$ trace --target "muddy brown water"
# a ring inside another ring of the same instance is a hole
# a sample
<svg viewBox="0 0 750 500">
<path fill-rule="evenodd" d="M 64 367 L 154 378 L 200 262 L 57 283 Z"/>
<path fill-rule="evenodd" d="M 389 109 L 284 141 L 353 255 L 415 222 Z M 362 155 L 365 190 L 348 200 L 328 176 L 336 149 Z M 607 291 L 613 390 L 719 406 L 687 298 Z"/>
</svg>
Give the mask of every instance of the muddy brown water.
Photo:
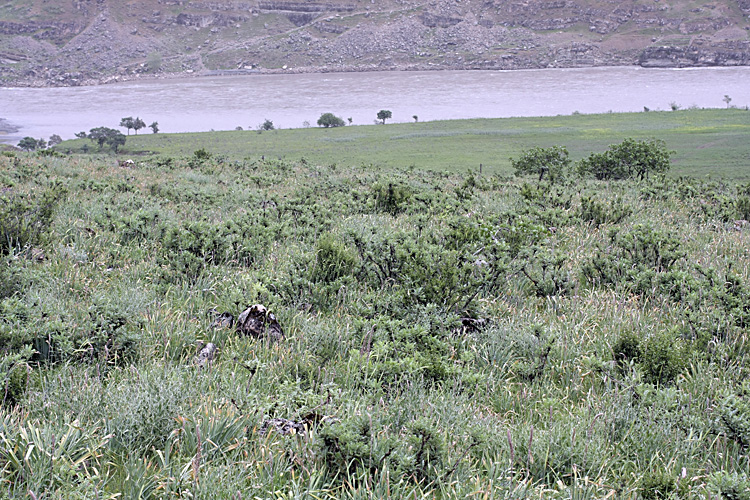
<svg viewBox="0 0 750 500">
<path fill-rule="evenodd" d="M 19 131 L 0 134 L 0 141 L 16 144 L 25 135 L 39 138 L 57 134 L 64 139 L 73 138 L 74 133 L 100 126 L 117 128 L 122 117 L 139 116 L 148 124 L 156 120 L 162 132 L 177 132 L 242 129 L 255 128 L 267 118 L 282 129 L 314 125 L 323 112 L 332 112 L 346 120 L 351 117 L 354 125 L 373 124 L 379 109 L 392 110 L 392 122 L 410 122 L 415 114 L 420 121 L 448 119 L 559 115 L 557 114 L 642 111 L 644 106 L 654 110 L 668 110 L 672 102 L 682 107 L 725 107 L 724 95 L 730 96 L 732 105 L 743 107 L 750 105 L 750 67 L 733 67 L 678 69 L 648 69 L 637 67 L 604 67 L 598 68 L 504 71 L 463 71 L 336 73 L 227 76 L 141 81 L 96 86 L 57 88 L 0 88 L 0 116 L 18 127 Z M 151 133 L 147 128 L 139 133 Z"/>
</svg>

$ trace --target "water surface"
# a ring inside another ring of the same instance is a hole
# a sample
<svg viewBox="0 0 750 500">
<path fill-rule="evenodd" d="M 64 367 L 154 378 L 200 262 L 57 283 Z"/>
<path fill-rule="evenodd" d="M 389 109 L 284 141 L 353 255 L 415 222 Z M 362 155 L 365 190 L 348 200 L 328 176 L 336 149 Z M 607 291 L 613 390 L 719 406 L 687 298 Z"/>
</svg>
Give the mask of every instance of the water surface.
<svg viewBox="0 0 750 500">
<path fill-rule="evenodd" d="M 0 135 L 0 141 L 16 143 L 24 136 L 45 137 L 56 133 L 66 139 L 78 132 L 101 126 L 116 128 L 123 116 L 139 116 L 148 124 L 156 120 L 162 132 L 180 132 L 255 128 L 267 118 L 281 128 L 302 127 L 307 122 L 313 126 L 323 112 L 332 112 L 345 119 L 352 118 L 354 125 L 373 124 L 379 109 L 390 109 L 396 122 L 413 121 L 414 114 L 421 120 L 556 115 L 560 114 L 641 111 L 646 107 L 655 110 L 670 109 L 671 102 L 683 107 L 725 107 L 724 95 L 731 96 L 733 105 L 744 107 L 750 104 L 750 67 L 678 69 L 649 69 L 637 67 L 606 67 L 600 68 L 488 71 L 385 72 L 228 76 L 142 81 L 96 86 L 57 88 L 0 88 L 0 116 L 21 128 L 18 132 Z M 139 133 L 151 133 L 147 128 Z"/>
</svg>

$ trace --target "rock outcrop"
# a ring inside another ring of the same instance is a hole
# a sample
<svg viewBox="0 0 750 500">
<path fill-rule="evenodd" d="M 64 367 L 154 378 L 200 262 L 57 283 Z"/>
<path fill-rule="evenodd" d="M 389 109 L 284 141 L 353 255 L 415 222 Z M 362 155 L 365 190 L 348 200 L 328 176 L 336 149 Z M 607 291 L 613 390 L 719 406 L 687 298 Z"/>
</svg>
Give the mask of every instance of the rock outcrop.
<svg viewBox="0 0 750 500">
<path fill-rule="evenodd" d="M 613 2 L 609 0 L 383 0 L 375 1 L 357 0 L 297 1 L 255 0 L 230 1 L 148 0 L 127 3 L 113 0 L 78 0 L 47 6 L 45 0 L 30 0 L 10 18 L 0 22 L 0 85 L 80 85 L 133 79 L 204 74 L 222 74 L 240 71 L 289 72 L 415 69 L 508 69 L 640 64 L 646 66 L 724 65 L 747 64 L 750 38 L 750 0 L 719 0 L 700 6 L 674 0 Z"/>
</svg>

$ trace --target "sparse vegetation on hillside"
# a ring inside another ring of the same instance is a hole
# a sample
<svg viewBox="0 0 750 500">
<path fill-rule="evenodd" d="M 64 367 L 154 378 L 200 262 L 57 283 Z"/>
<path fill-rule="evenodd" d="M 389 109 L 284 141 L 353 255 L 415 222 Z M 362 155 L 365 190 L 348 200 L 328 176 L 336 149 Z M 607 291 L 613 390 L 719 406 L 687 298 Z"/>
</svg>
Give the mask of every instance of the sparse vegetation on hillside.
<svg viewBox="0 0 750 500">
<path fill-rule="evenodd" d="M 482 163 L 484 173 L 510 175 L 515 171 L 508 158 L 519 159 L 524 152 L 537 148 L 566 147 L 572 164 L 594 153 L 604 153 L 610 145 L 621 143 L 626 138 L 647 142 L 656 137 L 666 142 L 669 150 L 674 150 L 672 175 L 685 175 L 750 181 L 750 169 L 747 158 L 747 137 L 750 132 L 750 112 L 738 109 L 708 109 L 673 112 L 584 114 L 550 117 L 463 120 L 390 124 L 386 127 L 367 125 L 337 128 L 334 135 L 314 128 L 285 129 L 273 134 L 248 135 L 238 131 L 206 133 L 142 135 L 129 137 L 123 153 L 132 155 L 157 154 L 171 156 L 186 156 L 201 148 L 223 155 L 236 162 L 253 155 L 295 160 L 303 157 L 316 164 L 371 165 L 378 167 L 416 167 L 431 170 L 463 171 L 476 170 Z M 70 141 L 57 146 L 59 151 L 79 151 L 88 141 Z"/>
<path fill-rule="evenodd" d="M 37 152 L 0 154 L 0 284 L 0 498 L 234 498 L 239 497 L 382 498 L 741 498 L 749 493 L 750 257 L 750 184 L 683 177 L 653 173 L 649 177 L 602 181 L 570 173 L 551 184 L 534 170 L 518 177 L 353 164 L 232 157 L 194 143 L 189 155 L 144 155 L 125 167 L 106 155 L 40 157 Z"/>
<path fill-rule="evenodd" d="M 3 84 L 71 85 L 174 74 L 182 75 L 202 73 L 237 74 L 260 71 L 370 70 L 417 69 L 507 69 L 641 64 L 646 67 L 671 67 L 750 64 L 747 29 L 749 8 L 746 1 L 718 0 L 709 4 L 663 0 L 656 5 L 631 0 L 617 3 L 617 9 L 604 0 L 579 0 L 564 2 L 497 3 L 476 0 L 427 2 L 423 0 L 381 0 L 369 3 L 340 0 L 321 2 L 186 2 L 170 6 L 159 0 L 50 3 L 46 0 L 28 0 L 0 5 L 0 16 L 5 24 L 0 50 L 5 64 L 0 65 L 0 80 Z"/>
</svg>

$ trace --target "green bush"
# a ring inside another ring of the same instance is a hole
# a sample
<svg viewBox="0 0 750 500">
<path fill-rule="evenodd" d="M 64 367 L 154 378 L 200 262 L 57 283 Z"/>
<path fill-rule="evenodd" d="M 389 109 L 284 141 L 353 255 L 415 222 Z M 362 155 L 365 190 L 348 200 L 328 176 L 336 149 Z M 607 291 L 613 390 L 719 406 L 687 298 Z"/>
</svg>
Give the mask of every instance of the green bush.
<svg viewBox="0 0 750 500">
<path fill-rule="evenodd" d="M 666 173 L 670 167 L 670 158 L 673 152 L 667 150 L 664 141 L 653 139 L 649 141 L 637 141 L 633 139 L 626 139 L 622 143 L 610 146 L 606 153 L 595 153 L 580 161 L 577 168 L 580 175 L 589 175 L 600 180 L 617 180 L 631 178 L 646 179 L 650 173 Z"/>
<path fill-rule="evenodd" d="M 52 234 L 51 226 L 56 208 L 60 202 L 67 194 L 67 190 L 60 185 L 56 184 L 42 192 L 39 196 L 16 194 L 12 192 L 8 194 L 0 194 L 0 255 L 6 255 L 36 246 L 41 246 L 47 244 Z"/>
<path fill-rule="evenodd" d="M 588 282 L 595 285 L 613 285 L 630 289 L 638 293 L 652 293 L 656 275 L 674 270 L 677 264 L 685 255 L 680 240 L 669 234 L 645 225 L 637 224 L 627 231 L 617 227 L 609 231 L 610 246 L 605 249 L 600 246 L 595 254 L 582 264 L 582 273 Z"/>
<path fill-rule="evenodd" d="M 324 234 L 318 241 L 316 245 L 316 264 L 312 271 L 313 279 L 329 283 L 337 280 L 352 273 L 357 262 L 357 258 L 356 254 L 341 243 L 331 234 Z"/>
<path fill-rule="evenodd" d="M 337 116 L 332 113 L 328 112 L 321 115 L 317 121 L 317 124 L 325 128 L 334 127 L 342 127 L 346 125 L 343 119 Z"/>
<path fill-rule="evenodd" d="M 627 217 L 632 214 L 633 210 L 630 206 L 624 204 L 621 198 L 616 198 L 610 203 L 608 203 L 597 200 L 595 196 L 581 196 L 581 203 L 578 215 L 582 221 L 592 224 L 595 227 L 605 224 L 617 224 Z"/>
<path fill-rule="evenodd" d="M 395 184 L 391 181 L 387 185 L 378 183 L 373 186 L 372 191 L 374 196 L 376 210 L 388 213 L 395 216 L 404 211 L 408 202 L 412 195 L 411 190 L 406 186 L 402 184 Z"/>
<path fill-rule="evenodd" d="M 7 298 L 21 291 L 22 287 L 22 274 L 18 264 L 11 258 L 4 257 L 0 256 L 0 300 Z"/>
<path fill-rule="evenodd" d="M 535 147 L 527 151 L 523 151 L 521 156 L 518 160 L 511 158 L 511 165 L 514 169 L 517 176 L 526 175 L 538 175 L 540 183 L 543 179 L 545 174 L 547 174 L 551 182 L 558 182 L 565 179 L 569 169 L 570 164 L 569 153 L 565 147 L 557 146 L 547 147 L 549 148 Z"/>
<path fill-rule="evenodd" d="M 195 279 L 209 266 L 226 264 L 249 265 L 262 255 L 262 248 L 271 242 L 272 234 L 261 224 L 255 223 L 250 216 L 239 220 L 229 220 L 215 225 L 205 220 L 186 222 L 180 225 L 170 225 L 165 229 L 162 244 L 162 249 L 157 258 L 158 262 L 176 271 L 178 275 L 190 279 Z"/>
<path fill-rule="evenodd" d="M 641 478 L 640 485 L 640 489 L 641 497 L 645 500 L 665 500 L 672 497 L 672 494 L 677 490 L 676 478 L 668 473 L 663 471 L 651 471 Z"/>
<path fill-rule="evenodd" d="M 26 389 L 28 381 L 28 373 L 29 367 L 28 362 L 34 352 L 27 346 L 19 351 L 9 354 L 0 353 L 0 407 L 6 406 L 9 407 L 19 403 Z"/>
<path fill-rule="evenodd" d="M 730 439 L 738 444 L 744 449 L 750 449 L 750 383 L 746 382 L 736 391 L 727 390 L 721 395 L 718 407 L 716 413 L 717 416 L 713 426 L 715 431 L 726 436 Z"/>
<path fill-rule="evenodd" d="M 721 500 L 750 500 L 750 479 L 747 474 L 742 474 L 735 472 L 731 473 L 727 471 L 715 471 L 709 476 L 708 481 L 709 490 L 716 495 Z"/>
<path fill-rule="evenodd" d="M 641 340 L 637 334 L 631 330 L 626 330 L 620 334 L 612 348 L 614 356 L 614 359 L 621 370 L 625 368 L 630 362 L 640 362 L 642 354 Z"/>
<path fill-rule="evenodd" d="M 374 429 L 370 417 L 362 415 L 358 417 L 354 416 L 342 422 L 322 427 L 319 431 L 322 459 L 326 466 L 328 474 L 344 479 L 347 475 L 351 476 L 359 471 L 371 474 L 387 466 L 386 462 L 396 448 L 396 443 L 394 439 L 379 434 L 378 429 Z"/>
<path fill-rule="evenodd" d="M 645 339 L 643 343 L 640 365 L 643 371 L 645 380 L 653 384 L 666 385 L 671 384 L 687 365 L 687 350 L 672 332 L 659 332 Z"/>
</svg>

